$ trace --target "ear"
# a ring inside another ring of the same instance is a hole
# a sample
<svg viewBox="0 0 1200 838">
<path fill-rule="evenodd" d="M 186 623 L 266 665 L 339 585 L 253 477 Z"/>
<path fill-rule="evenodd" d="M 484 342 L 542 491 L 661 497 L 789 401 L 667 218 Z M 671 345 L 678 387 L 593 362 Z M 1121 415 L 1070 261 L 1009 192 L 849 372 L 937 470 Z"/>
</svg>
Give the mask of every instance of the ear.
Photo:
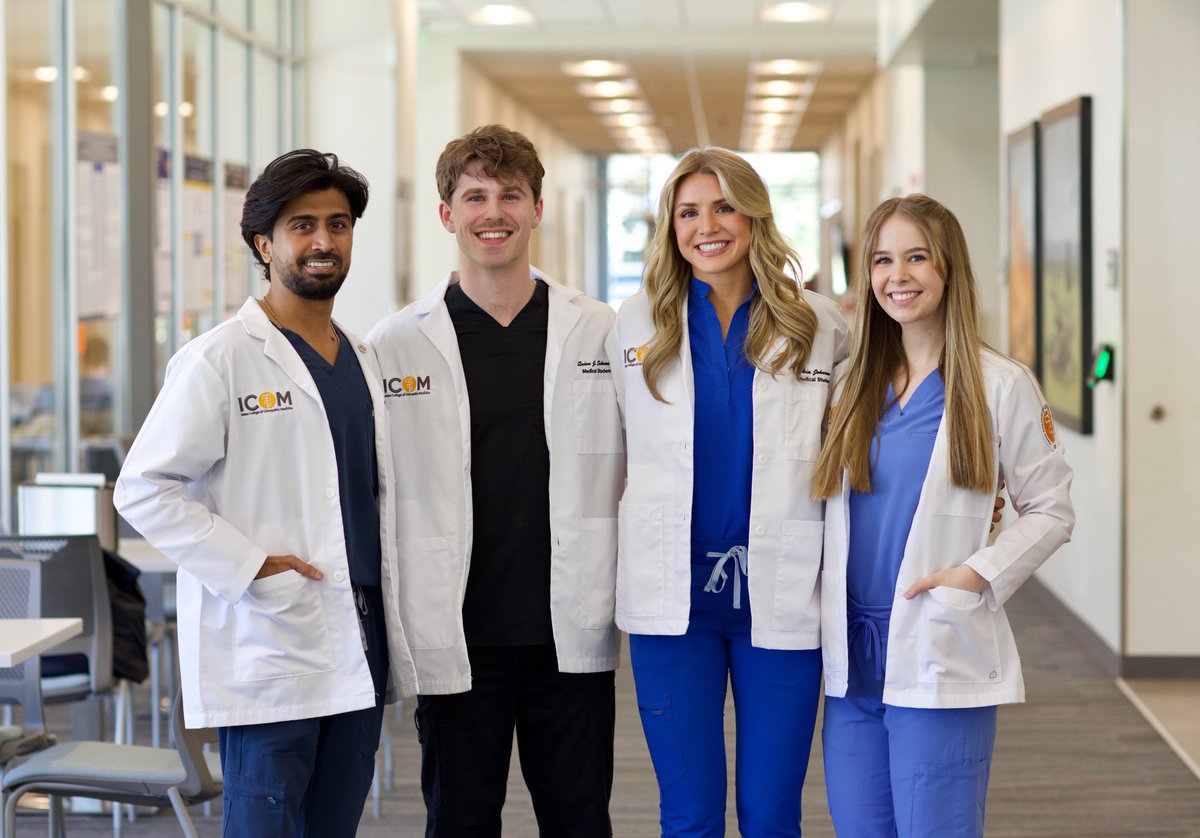
<svg viewBox="0 0 1200 838">
<path fill-rule="evenodd" d="M 269 264 L 271 260 L 272 242 L 268 236 L 261 234 L 255 234 L 254 239 L 254 245 L 261 258 L 264 263 Z"/>
<path fill-rule="evenodd" d="M 450 206 L 446 201 L 439 202 L 439 218 L 443 226 L 448 232 L 452 233 L 456 232 L 456 226 L 454 222 Z"/>
<path fill-rule="evenodd" d="M 533 220 L 531 224 L 531 229 L 534 229 L 538 227 L 542 218 L 543 212 L 543 199 L 540 195 L 535 205 L 534 216 Z"/>
</svg>

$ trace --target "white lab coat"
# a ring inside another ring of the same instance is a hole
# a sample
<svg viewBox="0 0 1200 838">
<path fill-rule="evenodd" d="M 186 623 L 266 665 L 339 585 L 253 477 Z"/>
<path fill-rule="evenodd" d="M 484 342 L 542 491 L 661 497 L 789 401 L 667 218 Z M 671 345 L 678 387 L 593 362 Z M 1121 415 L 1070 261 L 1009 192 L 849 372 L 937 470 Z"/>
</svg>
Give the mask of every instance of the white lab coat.
<svg viewBox="0 0 1200 838">
<path fill-rule="evenodd" d="M 375 697 L 353 601 L 339 496 L 337 466 L 326 414 L 314 382 L 302 359 L 251 297 L 237 315 L 187 344 L 171 359 L 163 387 L 125 461 L 114 495 L 117 509 L 149 542 L 179 565 L 177 594 L 179 652 L 186 721 L 189 726 L 227 726 L 320 717 L 374 706 Z M 362 342 L 345 333 L 366 377 L 374 406 L 380 504 L 383 586 L 391 667 L 388 701 L 416 693 L 416 675 L 399 620 L 393 507 L 389 501 L 392 475 L 380 373 L 375 357 Z M 325 579 L 313 582 L 292 571 L 253 580 L 267 555 L 293 554 L 321 569 Z"/>
<path fill-rule="evenodd" d="M 824 503 L 811 499 L 810 482 L 821 445 L 834 367 L 848 355 L 848 328 L 835 303 L 807 290 L 804 295 L 819 317 L 819 328 L 804 373 L 799 380 L 787 369 L 774 376 L 756 369 L 753 381 L 753 462 L 747 573 L 751 613 L 751 644 L 774 649 L 814 649 L 820 645 L 820 592 L 818 581 L 821 558 Z M 679 362 L 665 368 L 657 386 L 667 402 L 655 400 L 645 383 L 637 349 L 648 344 L 655 333 L 645 292 L 625 300 L 607 343 L 627 435 L 629 480 L 620 504 L 616 618 L 619 628 L 637 634 L 680 635 L 686 632 L 690 617 L 691 522 L 693 479 L 694 384 L 685 310 Z"/>
<path fill-rule="evenodd" d="M 380 357 L 394 452 L 395 494 L 403 615 L 424 695 L 469 691 L 472 682 L 461 613 L 473 544 L 469 399 L 455 329 L 444 299 L 449 283 L 458 280 L 453 272 L 426 297 L 381 321 L 367 336 Z M 618 661 L 618 635 L 613 624 L 613 597 L 616 556 L 616 507 L 624 477 L 624 443 L 603 342 L 614 316 L 611 308 L 530 269 L 550 287 L 544 385 L 544 421 L 550 458 L 551 621 L 560 672 L 582 673 L 614 670 Z"/>
<path fill-rule="evenodd" d="M 890 623 L 883 701 L 890 705 L 923 708 L 958 708 L 1024 701 L 1024 686 L 1018 653 L 1003 605 L 1015 591 L 1070 535 L 1075 520 L 1069 494 L 1073 472 L 1055 440 L 1047 405 L 1031 373 L 1022 365 L 989 349 L 980 351 L 984 386 L 991 417 L 996 486 L 1003 479 L 1018 519 L 1002 530 L 992 545 L 987 545 L 995 494 L 955 487 L 948 478 L 948 442 L 943 415 L 901 563 Z M 849 476 L 845 476 L 842 493 L 827 501 L 822 615 L 824 672 L 827 695 L 845 696 L 848 670 L 846 575 L 849 531 Z M 935 588 L 908 601 L 902 596 L 907 587 L 935 571 L 966 563 L 991 583 L 983 594 L 945 587 Z"/>
</svg>

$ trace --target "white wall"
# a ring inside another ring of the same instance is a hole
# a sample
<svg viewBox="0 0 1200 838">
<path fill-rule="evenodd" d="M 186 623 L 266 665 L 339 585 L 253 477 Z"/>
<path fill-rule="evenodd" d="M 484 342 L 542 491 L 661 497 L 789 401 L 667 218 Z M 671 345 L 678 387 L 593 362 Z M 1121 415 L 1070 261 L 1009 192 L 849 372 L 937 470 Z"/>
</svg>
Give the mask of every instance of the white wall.
<svg viewBox="0 0 1200 838">
<path fill-rule="evenodd" d="M 420 296 L 441 281 L 459 263 L 455 238 L 441 227 L 437 210 L 439 199 L 434 175 L 437 159 L 447 142 L 481 125 L 499 123 L 524 134 L 534 143 L 546 172 L 541 193 L 545 204 L 542 222 L 531 241 L 532 262 L 561 282 L 595 292 L 596 208 L 590 158 L 578 151 L 462 57 L 454 35 L 424 33 L 419 53 L 417 106 L 422 117 L 417 128 L 414 214 L 416 218 L 414 295 Z"/>
<path fill-rule="evenodd" d="M 397 11 L 415 0 L 372 0 L 358 0 L 351 15 L 337 4 L 310 0 L 305 10 L 307 52 L 303 142 L 307 146 L 336 153 L 341 161 L 365 175 L 372 189 L 366 212 L 356 225 L 351 271 L 335 303 L 335 317 L 351 330 L 364 335 L 385 313 L 396 307 L 396 187 L 397 181 L 396 74 Z"/>
<path fill-rule="evenodd" d="M 1000 14 L 1000 136 L 1006 135 L 1037 119 L 1041 113 L 1084 94 L 1093 96 L 1093 335 L 1122 344 L 1122 297 L 1119 289 L 1107 287 L 1104 271 L 1107 251 L 1122 248 L 1122 191 L 1123 81 L 1121 0 L 1002 0 Z M 1094 407 L 1094 434 L 1086 437 L 1060 427 L 1058 433 L 1076 473 L 1072 493 L 1077 519 L 1073 540 L 1042 568 L 1038 577 L 1115 652 L 1123 651 L 1122 605 L 1123 437 L 1122 382 L 1096 389 Z"/>
</svg>

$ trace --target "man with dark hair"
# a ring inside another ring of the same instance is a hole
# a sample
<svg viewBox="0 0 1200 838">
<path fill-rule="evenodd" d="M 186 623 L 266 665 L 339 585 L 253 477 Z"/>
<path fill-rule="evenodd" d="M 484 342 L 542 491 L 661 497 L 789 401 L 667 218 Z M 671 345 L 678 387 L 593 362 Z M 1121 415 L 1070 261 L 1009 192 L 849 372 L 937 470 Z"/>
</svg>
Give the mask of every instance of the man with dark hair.
<svg viewBox="0 0 1200 838">
<path fill-rule="evenodd" d="M 387 500 L 393 479 L 380 369 L 374 353 L 330 319 L 335 296 L 349 270 L 354 224 L 367 205 L 367 182 L 331 154 L 298 149 L 271 162 L 247 192 L 242 232 L 270 285 L 260 301 L 250 297 L 236 316 L 185 345 L 171 360 L 162 389 L 126 460 L 114 494 L 119 511 L 156 547 L 178 564 L 178 617 L 185 720 L 189 727 L 218 726 L 224 781 L 224 836 L 354 836 L 372 778 L 384 703 L 416 692 L 416 674 L 398 616 L 394 505 Z"/>
<path fill-rule="evenodd" d="M 533 145 L 523 135 L 492 124 L 448 144 L 437 164 L 441 222 L 458 239 L 459 265 L 430 295 L 382 321 L 369 335 L 383 366 L 388 417 L 395 446 L 397 527 L 404 618 L 421 685 L 417 714 L 429 838 L 498 838 L 515 728 L 521 764 L 542 835 L 558 838 L 612 836 L 608 808 L 613 769 L 614 679 L 619 640 L 614 625 L 617 502 L 624 482 L 623 436 L 604 341 L 614 319 L 611 308 L 551 279 L 529 264 L 530 237 L 542 217 L 542 166 Z"/>
</svg>

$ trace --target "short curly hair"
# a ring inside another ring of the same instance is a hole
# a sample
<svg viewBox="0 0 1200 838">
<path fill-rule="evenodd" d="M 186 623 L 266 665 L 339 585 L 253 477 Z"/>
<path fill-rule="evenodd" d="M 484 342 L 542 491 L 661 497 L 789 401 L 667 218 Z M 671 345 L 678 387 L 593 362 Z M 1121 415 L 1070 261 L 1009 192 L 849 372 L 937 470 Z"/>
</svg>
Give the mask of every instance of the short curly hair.
<svg viewBox="0 0 1200 838">
<path fill-rule="evenodd" d="M 462 173 L 477 165 L 479 174 L 503 181 L 525 180 L 528 184 L 535 202 L 540 198 L 544 168 L 531 141 L 522 134 L 497 124 L 480 127 L 448 144 L 439 158 L 436 169 L 437 186 L 441 200 L 449 203 Z"/>
</svg>

